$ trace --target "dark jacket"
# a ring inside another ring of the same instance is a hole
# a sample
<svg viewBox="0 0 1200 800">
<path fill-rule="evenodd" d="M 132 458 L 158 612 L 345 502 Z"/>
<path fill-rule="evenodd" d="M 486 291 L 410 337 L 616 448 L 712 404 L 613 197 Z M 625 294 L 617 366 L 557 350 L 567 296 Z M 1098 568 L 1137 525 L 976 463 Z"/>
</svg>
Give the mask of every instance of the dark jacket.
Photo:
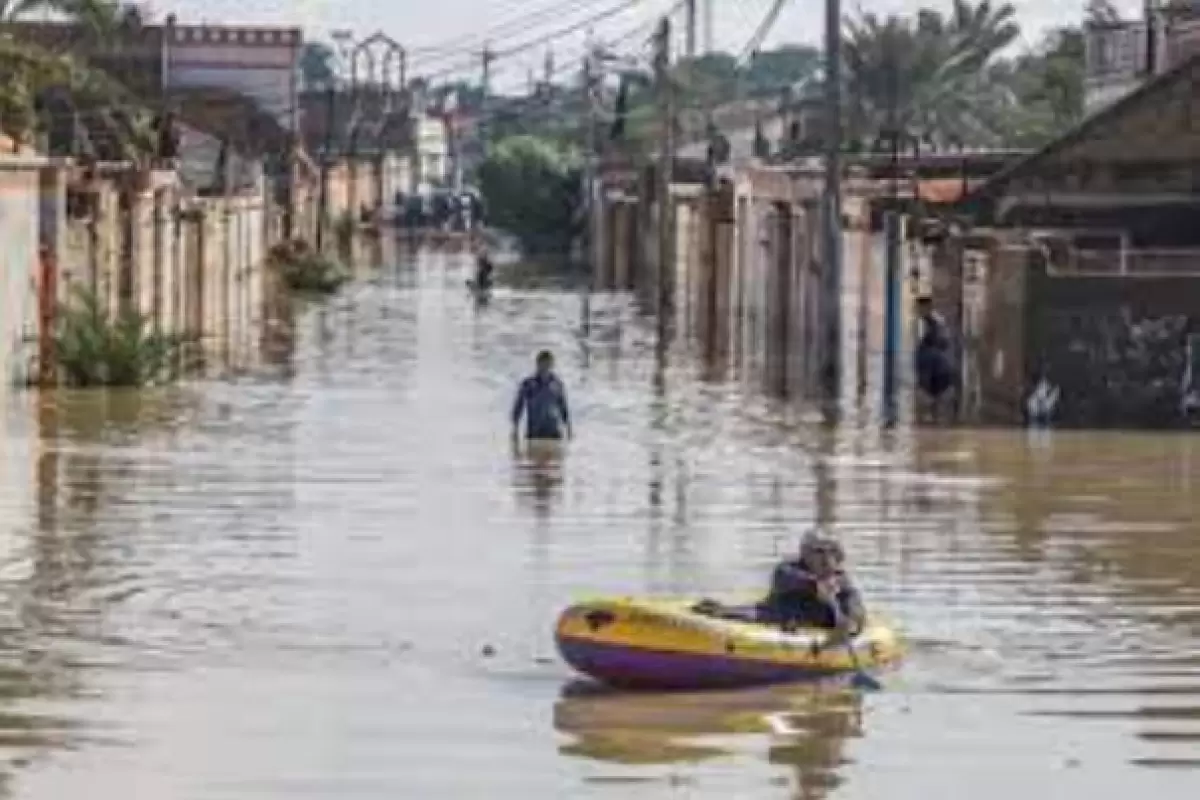
<svg viewBox="0 0 1200 800">
<path fill-rule="evenodd" d="M 936 312 L 922 319 L 922 332 L 917 344 L 915 356 L 915 368 L 918 384 L 925 393 L 938 397 L 954 385 L 955 377 L 949 331 L 943 319 Z"/>
<path fill-rule="evenodd" d="M 774 569 L 769 595 L 758 607 L 760 620 L 773 623 L 807 625 L 831 629 L 839 626 L 839 615 L 843 618 L 861 615 L 863 606 L 860 594 L 843 572 L 838 573 L 840 588 L 836 598 L 837 606 L 836 610 L 822 599 L 817 589 L 817 580 L 800 558 L 782 562 Z"/>
<path fill-rule="evenodd" d="M 530 439 L 562 439 L 562 425 L 570 425 L 570 417 L 565 388 L 557 376 L 550 374 L 543 377 L 535 374 L 523 380 L 519 387 L 512 409 L 512 422 L 514 426 L 518 425 L 523 413 L 526 419 L 526 437 Z"/>
<path fill-rule="evenodd" d="M 476 284 L 481 288 L 489 288 L 492 284 L 494 266 L 488 255 L 482 255 L 477 258 L 476 265 Z"/>
</svg>

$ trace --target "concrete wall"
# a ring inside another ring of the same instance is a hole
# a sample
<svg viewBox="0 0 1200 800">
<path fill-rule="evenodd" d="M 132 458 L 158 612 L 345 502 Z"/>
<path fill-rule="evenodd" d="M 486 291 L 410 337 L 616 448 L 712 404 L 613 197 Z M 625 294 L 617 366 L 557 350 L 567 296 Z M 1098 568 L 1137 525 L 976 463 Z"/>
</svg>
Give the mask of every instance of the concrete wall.
<svg viewBox="0 0 1200 800">
<path fill-rule="evenodd" d="M 713 376 L 725 370 L 775 395 L 789 398 L 810 395 L 819 387 L 827 344 L 821 334 L 824 311 L 821 226 L 822 172 L 806 166 L 775 167 L 750 165 L 720 168 L 711 183 L 674 185 L 674 262 L 668 273 L 674 280 L 674 330 L 701 348 Z M 887 187 L 852 169 L 844 181 L 843 212 L 842 335 L 843 397 L 865 394 L 868 406 L 883 405 L 886 289 L 883 235 L 872 230 L 872 203 Z M 593 286 L 598 291 L 633 291 L 648 309 L 656 309 L 658 244 L 653 193 L 644 176 L 614 169 L 602 177 L 606 184 L 597 228 L 601 239 Z M 899 272 L 898 400 L 904 405 L 913 383 L 911 371 L 913 294 L 920 282 L 905 278 L 928 258 L 916 240 L 902 246 Z"/>
<path fill-rule="evenodd" d="M 16 155 L 0 155 L 0 240 L 3 244 L 4 257 L 0 272 L 0 392 L 6 392 L 12 384 L 25 382 L 35 354 L 38 325 L 37 289 L 39 272 L 39 241 L 40 171 L 47 161 L 36 156 Z"/>
<path fill-rule="evenodd" d="M 810 388 L 816 371 L 817 289 L 819 282 L 815 232 L 818 218 L 803 188 L 797 189 L 790 179 L 776 180 L 776 175 L 739 169 L 711 189 L 700 187 L 676 191 L 675 310 L 684 334 L 700 344 L 714 366 L 728 366 L 774 395 L 793 396 Z"/>
<path fill-rule="evenodd" d="M 1189 337 L 1200 333 L 1200 275 L 1167 275 L 1120 278 L 1080 275 L 1050 275 L 1043 265 L 1033 263 L 1027 273 L 1027 377 L 1029 385 L 1041 374 L 1062 391 L 1056 421 L 1059 426 L 1164 428 L 1191 425 L 1181 411 L 1186 389 L 1185 383 Z"/>
<path fill-rule="evenodd" d="M 1200 334 L 1200 274 L 1091 274 L 1059 271 L 1044 249 L 995 232 L 945 244 L 938 255 L 934 299 L 961 343 L 964 392 L 962 412 L 966 420 L 989 424 L 1023 424 L 1027 398 L 1043 378 L 1060 393 L 1052 424 L 1062 427 L 1107 428 L 1158 428 L 1189 427 L 1194 423 L 1183 410 L 1185 396 L 1200 388 L 1188 375 L 1189 338 Z M 1191 340 L 1192 352 L 1198 352 L 1199 341 Z"/>
<path fill-rule="evenodd" d="M 64 205 L 72 209 L 62 225 L 59 237 L 45 240 L 57 266 L 57 298 L 67 302 L 75 285 L 96 292 L 114 316 L 124 309 L 139 312 L 156 330 L 189 337 L 219 366 L 238 367 L 254 360 L 265 311 L 265 262 L 267 250 L 282 237 L 282 210 L 269 204 L 265 183 L 254 191 L 227 197 L 197 198 L 184 195 L 174 172 L 156 172 L 133 187 L 123 180 L 129 168 L 113 164 L 91 180 L 41 181 L 43 195 L 58 188 L 71 196 Z M 36 231 L 39 219 L 35 210 L 27 218 Z M 72 173 L 73 167 L 58 167 L 59 173 Z M 38 204 L 36 170 L 33 203 Z"/>
<path fill-rule="evenodd" d="M 386 206 L 394 200 L 394 188 L 391 195 L 386 192 L 405 176 L 408 165 L 405 159 L 394 159 L 384 164 L 384 175 L 380 174 L 380 162 L 377 158 L 364 157 L 359 159 L 341 161 L 331 166 L 328 174 L 327 197 L 326 201 L 329 219 L 335 224 L 346 214 L 351 214 L 356 221 L 363 207 L 373 210 L 381 205 Z M 319 192 L 319 185 L 311 187 L 301 198 L 316 202 Z M 379 195 L 382 187 L 383 195 Z"/>
<path fill-rule="evenodd" d="M 674 186 L 674 262 L 672 266 L 675 329 L 699 345 L 715 367 L 728 367 L 774 394 L 796 397 L 816 387 L 822 360 L 821 322 L 820 173 L 801 169 L 742 167 L 721 170 L 713 187 L 697 184 Z M 848 223 L 843 244 L 846 280 L 843 298 L 844 350 L 848 386 L 853 384 L 855 364 L 862 364 L 860 382 L 882 370 L 878 356 L 883 346 L 883 294 L 882 265 L 871 246 L 868 193 L 850 181 L 842 207 Z M 653 304 L 658 284 L 656 218 L 645 182 L 623 177 L 626 187 L 607 189 L 600 215 L 600 260 L 595 269 L 595 287 L 602 291 L 635 289 L 640 297 Z M 871 356 L 855 359 L 855 345 Z"/>
</svg>

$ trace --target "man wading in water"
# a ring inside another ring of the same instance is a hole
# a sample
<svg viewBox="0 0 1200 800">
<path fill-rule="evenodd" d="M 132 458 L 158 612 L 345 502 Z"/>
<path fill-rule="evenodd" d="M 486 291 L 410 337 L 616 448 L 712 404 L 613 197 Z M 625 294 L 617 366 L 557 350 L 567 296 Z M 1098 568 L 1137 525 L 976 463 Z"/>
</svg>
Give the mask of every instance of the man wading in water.
<svg viewBox="0 0 1200 800">
<path fill-rule="evenodd" d="M 535 374 L 523 380 L 519 386 L 512 410 L 512 434 L 514 442 L 518 439 L 521 416 L 526 416 L 526 440 L 562 440 L 564 427 L 568 439 L 572 437 L 572 429 L 565 388 L 553 371 L 554 357 L 548 350 L 537 354 Z"/>
</svg>

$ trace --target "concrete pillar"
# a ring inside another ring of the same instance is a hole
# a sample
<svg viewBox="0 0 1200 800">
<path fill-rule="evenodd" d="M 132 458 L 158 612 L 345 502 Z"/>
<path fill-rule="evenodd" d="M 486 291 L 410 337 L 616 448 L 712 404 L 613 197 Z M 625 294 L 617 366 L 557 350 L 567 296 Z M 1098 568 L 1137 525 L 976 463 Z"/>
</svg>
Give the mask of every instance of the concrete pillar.
<svg viewBox="0 0 1200 800">
<path fill-rule="evenodd" d="M 791 309 L 793 254 L 792 211 L 790 203 L 776 202 L 771 216 L 770 247 L 770 269 L 768 297 L 768 336 L 765 343 L 768 353 L 768 378 L 770 389 L 781 396 L 787 396 L 790 390 L 791 334 L 790 316 Z"/>
<path fill-rule="evenodd" d="M 723 358 L 728 357 L 731 347 L 731 329 L 732 309 L 731 286 L 734 255 L 735 224 L 732 212 L 732 192 L 725 192 L 720 198 L 714 212 L 712 240 L 713 255 L 712 292 L 713 338 L 717 355 Z"/>
<path fill-rule="evenodd" d="M 614 201 L 601 192 L 597 198 L 598 207 L 594 216 L 593 232 L 595 237 L 593 252 L 594 258 L 592 265 L 592 289 L 598 291 L 609 291 L 613 289 L 614 255 L 613 239 L 615 225 L 616 209 Z"/>
<path fill-rule="evenodd" d="M 150 282 L 147 314 L 151 325 L 155 330 L 162 331 L 167 329 L 166 324 L 170 323 L 165 318 L 165 286 L 167 267 L 167 243 L 165 237 L 164 225 L 166 214 L 164 192 L 160 190 L 153 193 L 149 199 L 150 242 L 148 249 L 150 256 Z"/>
</svg>

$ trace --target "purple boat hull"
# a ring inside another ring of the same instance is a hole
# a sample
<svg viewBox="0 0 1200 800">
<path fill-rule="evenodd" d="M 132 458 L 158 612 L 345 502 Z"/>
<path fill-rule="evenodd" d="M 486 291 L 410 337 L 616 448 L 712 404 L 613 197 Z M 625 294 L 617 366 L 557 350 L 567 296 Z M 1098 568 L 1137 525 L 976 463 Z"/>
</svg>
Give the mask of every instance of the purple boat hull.
<svg viewBox="0 0 1200 800">
<path fill-rule="evenodd" d="M 576 670 L 613 687 L 636 689 L 727 689 L 830 678 L 844 673 L 834 671 L 786 665 L 765 661 L 710 655 L 699 655 L 608 644 L 574 637 L 558 636 L 557 643 L 562 658 Z"/>
</svg>

